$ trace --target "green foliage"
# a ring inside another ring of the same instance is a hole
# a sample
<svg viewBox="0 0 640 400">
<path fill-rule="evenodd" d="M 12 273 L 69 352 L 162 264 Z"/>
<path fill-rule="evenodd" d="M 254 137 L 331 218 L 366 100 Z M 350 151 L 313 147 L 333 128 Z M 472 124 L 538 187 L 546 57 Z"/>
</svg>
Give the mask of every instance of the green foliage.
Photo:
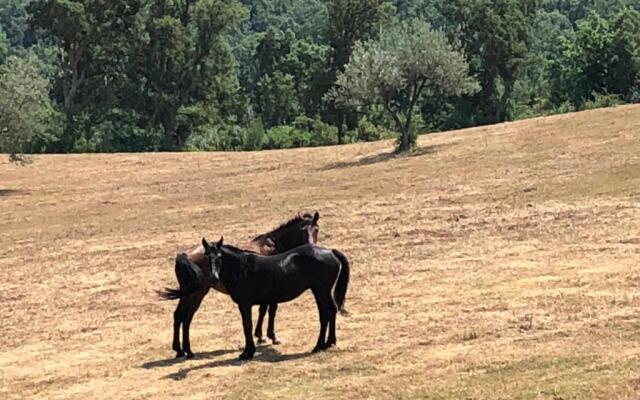
<svg viewBox="0 0 640 400">
<path fill-rule="evenodd" d="M 337 129 L 330 126 L 318 119 L 313 119 L 306 117 L 298 117 L 291 126 L 276 126 L 266 131 L 263 146 L 266 149 L 288 148 L 301 147 L 309 147 L 337 144 Z"/>
<path fill-rule="evenodd" d="M 130 110 L 116 109 L 112 109 L 106 114 L 104 119 L 99 123 L 92 126 L 90 131 L 86 149 L 82 149 L 75 148 L 74 151 L 122 152 L 156 151 L 162 146 L 162 132 L 156 129 L 146 126 L 144 118 L 140 115 Z"/>
<path fill-rule="evenodd" d="M 264 33 L 257 46 L 256 55 L 259 78 L 255 92 L 257 111 L 267 127 L 292 123 L 296 117 L 306 114 L 312 115 L 321 105 L 323 91 L 316 82 L 321 82 L 326 70 L 326 64 L 325 60 L 329 51 L 327 47 L 318 45 L 301 40 L 297 40 L 291 31 L 283 32 L 271 29 Z"/>
<path fill-rule="evenodd" d="M 374 141 L 384 139 L 388 139 L 392 138 L 397 135 L 392 131 L 379 124 L 372 122 L 367 116 L 363 116 L 359 121 L 356 129 L 350 133 L 351 138 L 353 142 L 360 141 Z"/>
<path fill-rule="evenodd" d="M 594 94 L 618 94 L 622 99 L 630 100 L 635 92 L 640 78 L 640 12 L 625 10 L 615 16 L 611 23 L 594 12 L 578 24 L 578 29 L 563 44 L 562 56 L 552 64 L 553 84 L 552 101 L 557 104 L 568 101 L 581 108 L 586 101 L 595 101 Z"/>
<path fill-rule="evenodd" d="M 33 42 L 34 38 L 28 24 L 28 15 L 26 7 L 30 0 L 0 0 L 0 28 L 5 32 L 9 45 L 14 48 L 22 48 L 30 46 Z"/>
<path fill-rule="evenodd" d="M 296 93 L 294 79 L 292 75 L 284 73 L 280 71 L 276 71 L 271 75 L 266 75 L 262 77 L 258 83 L 258 88 L 257 93 L 258 99 L 257 104 L 259 112 L 269 126 L 281 125 L 291 123 L 294 118 L 301 112 L 300 106 L 296 98 Z"/>
<path fill-rule="evenodd" d="M 416 103 L 425 92 L 436 93 L 442 96 L 458 96 L 476 91 L 478 86 L 475 80 L 469 76 L 469 67 L 462 52 L 455 49 L 442 32 L 432 30 L 428 24 L 420 21 L 412 21 L 401 26 L 396 26 L 381 33 L 379 39 L 357 44 L 354 49 L 351 61 L 338 77 L 333 95 L 336 101 L 357 106 L 366 106 L 380 103 L 395 122 L 397 130 L 401 133 L 398 151 L 408 151 L 415 142 L 415 134 L 412 123 Z"/>
<path fill-rule="evenodd" d="M 9 54 L 10 47 L 5 33 L 1 25 L 0 27 L 0 64 L 2 64 L 8 56 Z"/>
<path fill-rule="evenodd" d="M 265 132 L 264 128 L 261 118 L 254 121 L 246 128 L 244 137 L 243 146 L 243 150 L 261 150 L 264 142 Z"/>
<path fill-rule="evenodd" d="M 38 112 L 20 118 L 38 127 L 29 135 L 20 135 L 19 150 L 25 152 L 200 150 L 240 150 L 329 144 L 389 137 L 393 130 L 401 132 L 400 148 L 410 147 L 418 132 L 435 131 L 640 100 L 640 0 L 366 0 L 0 0 L 0 66 L 18 82 L 15 57 L 38 66 L 33 86 Z M 451 85 L 463 75 L 475 77 L 481 86 L 477 92 L 469 85 Z M 423 34 L 420 24 L 445 32 L 449 42 Z M 465 54 L 464 64 L 445 50 L 445 46 L 455 54 Z M 356 77 L 356 64 L 368 78 Z M 351 91 L 359 96 L 337 96 Z M 431 46 L 421 49 L 421 41 Z"/>
<path fill-rule="evenodd" d="M 50 82 L 42 76 L 39 62 L 34 55 L 22 58 L 11 56 L 4 65 L 0 65 L 0 152 L 9 153 L 11 160 L 21 160 L 17 154 L 25 151 L 33 140 L 50 141 L 55 139 L 49 125 L 49 121 L 55 118 L 55 113 L 48 97 Z"/>
<path fill-rule="evenodd" d="M 328 13 L 328 42 L 332 50 L 329 69 L 324 82 L 325 83 L 323 92 L 328 92 L 336 82 L 338 74 L 343 71 L 351 56 L 354 46 L 357 42 L 375 38 L 376 34 L 385 26 L 391 23 L 395 10 L 392 3 L 388 0 L 325 0 Z M 357 122 L 357 116 L 354 110 L 345 103 L 339 105 L 334 102 L 331 97 L 327 97 L 328 103 L 322 114 L 325 120 L 331 123 L 339 128 L 338 138 L 341 144 L 343 140 L 344 130 L 344 124 L 354 127 Z"/>
<path fill-rule="evenodd" d="M 245 29 L 254 32 L 265 32 L 272 28 L 278 31 L 285 31 L 289 30 L 298 38 L 306 41 L 317 42 L 323 37 L 326 25 L 327 15 L 327 10 L 324 6 L 322 0 L 242 0 L 243 4 L 249 9 L 249 17 L 245 23 Z"/>
<path fill-rule="evenodd" d="M 157 0 L 152 3 L 145 31 L 147 42 L 142 44 L 139 52 L 144 55 L 136 71 L 137 78 L 148 83 L 141 94 L 140 112 L 147 112 L 150 119 L 159 122 L 163 127 L 165 135 L 164 148 L 168 149 L 183 146 L 191 131 L 184 128 L 185 124 L 179 124 L 178 113 L 186 107 L 196 106 L 212 110 L 217 113 L 224 113 L 227 106 L 224 97 L 231 95 L 238 90 L 235 72 L 235 64 L 224 36 L 227 28 L 244 17 L 244 10 L 237 1 L 215 0 L 184 1 L 167 4 L 164 0 Z"/>
<path fill-rule="evenodd" d="M 611 107 L 621 104 L 621 102 L 618 95 L 594 92 L 592 96 L 593 99 L 585 102 L 582 109 L 587 110 L 600 108 Z"/>
<path fill-rule="evenodd" d="M 508 103 L 511 97 L 515 82 L 519 78 L 527 59 L 531 38 L 531 25 L 540 1 L 536 0 L 453 0 L 446 8 L 445 14 L 452 20 L 461 26 L 461 40 L 467 54 L 472 73 L 478 77 L 481 87 L 471 100 L 478 109 L 473 122 L 486 123 L 501 122 L 507 119 Z"/>
</svg>

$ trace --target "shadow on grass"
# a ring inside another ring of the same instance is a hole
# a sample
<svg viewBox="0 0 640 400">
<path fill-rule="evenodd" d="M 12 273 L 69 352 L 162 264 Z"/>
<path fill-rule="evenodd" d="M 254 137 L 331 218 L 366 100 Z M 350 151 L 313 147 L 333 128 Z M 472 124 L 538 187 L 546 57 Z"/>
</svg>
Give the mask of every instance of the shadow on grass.
<svg viewBox="0 0 640 400">
<path fill-rule="evenodd" d="M 0 197 L 8 197 L 13 195 L 28 194 L 28 192 L 24 190 L 18 189 L 0 189 Z"/>
<path fill-rule="evenodd" d="M 213 361 L 208 363 L 187 368 L 180 368 L 177 372 L 166 375 L 161 379 L 170 379 L 178 381 L 186 378 L 189 373 L 199 370 L 227 366 L 240 366 L 248 362 L 253 362 L 276 363 L 309 357 L 316 354 L 309 351 L 309 352 L 290 354 L 283 355 L 272 347 L 258 347 L 257 351 L 254 357 L 251 361 L 242 361 L 235 357 L 229 359 Z M 224 350 L 222 354 L 231 353 L 235 353 L 240 354 L 241 350 Z"/>
<path fill-rule="evenodd" d="M 369 165 L 385 162 L 394 159 L 401 159 L 421 156 L 434 153 L 443 147 L 451 145 L 449 144 L 438 144 L 440 145 L 426 146 L 419 147 L 409 152 L 399 154 L 394 151 L 387 153 L 382 153 L 364 157 L 352 161 L 340 162 L 329 164 L 319 170 L 324 171 Z"/>
<path fill-rule="evenodd" d="M 217 350 L 213 351 L 200 353 L 195 353 L 193 359 L 188 359 L 185 357 L 175 358 L 170 358 L 166 359 L 147 362 L 141 365 L 141 368 L 150 369 L 161 367 L 165 367 L 185 362 L 185 361 L 206 359 L 210 359 L 236 352 L 236 350 Z"/>
</svg>

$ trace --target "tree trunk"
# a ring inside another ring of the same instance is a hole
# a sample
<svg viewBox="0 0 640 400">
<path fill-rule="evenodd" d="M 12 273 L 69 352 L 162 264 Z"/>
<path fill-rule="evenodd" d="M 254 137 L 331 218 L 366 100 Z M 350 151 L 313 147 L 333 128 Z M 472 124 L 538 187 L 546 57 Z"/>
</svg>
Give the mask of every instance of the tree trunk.
<svg viewBox="0 0 640 400">
<path fill-rule="evenodd" d="M 398 153 L 400 153 L 405 152 L 410 150 L 412 146 L 411 134 L 411 130 L 410 123 L 404 126 L 401 131 L 401 139 L 398 148 Z"/>
<path fill-rule="evenodd" d="M 79 44 L 71 47 L 68 51 L 68 57 L 67 68 L 71 73 L 71 81 L 64 85 L 63 95 L 64 97 L 64 112 L 69 116 L 71 115 L 75 97 L 81 84 L 82 84 L 85 78 L 85 71 L 82 67 L 81 63 L 82 59 L 82 49 Z"/>
<path fill-rule="evenodd" d="M 344 144 L 345 128 L 345 123 L 346 117 L 344 113 L 340 112 L 339 111 L 338 118 L 338 144 Z"/>
<path fill-rule="evenodd" d="M 405 122 L 401 130 L 401 140 L 398 152 L 405 152 L 410 150 L 414 144 L 413 139 L 411 134 L 412 120 L 413 109 L 415 102 L 418 98 L 414 96 L 411 102 L 410 107 L 406 114 L 405 118 Z M 418 92 L 415 90 L 414 94 Z"/>
<path fill-rule="evenodd" d="M 164 115 L 162 117 L 162 123 L 164 130 L 164 139 L 163 150 L 175 150 L 179 144 L 177 142 L 175 117 L 173 113 L 169 111 L 165 111 Z"/>
<path fill-rule="evenodd" d="M 505 122 L 507 115 L 507 103 L 511 95 L 513 88 L 513 81 L 504 81 L 504 91 L 499 102 L 496 112 L 496 122 Z"/>
</svg>

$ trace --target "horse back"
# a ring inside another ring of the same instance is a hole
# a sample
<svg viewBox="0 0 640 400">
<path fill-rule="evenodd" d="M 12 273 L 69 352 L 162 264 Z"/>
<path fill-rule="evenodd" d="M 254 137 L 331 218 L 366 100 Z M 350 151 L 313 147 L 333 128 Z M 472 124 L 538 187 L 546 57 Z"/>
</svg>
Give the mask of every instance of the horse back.
<svg viewBox="0 0 640 400">
<path fill-rule="evenodd" d="M 331 250 L 311 245 L 307 245 L 273 256 L 267 256 L 253 255 L 249 256 L 241 267 L 243 271 L 242 277 L 235 286 L 236 295 L 232 294 L 236 302 L 246 301 L 254 304 L 269 303 L 275 302 L 280 303 L 292 300 L 308 289 L 320 288 L 330 289 L 337 278 L 340 268 L 340 262 L 333 254 Z"/>
</svg>

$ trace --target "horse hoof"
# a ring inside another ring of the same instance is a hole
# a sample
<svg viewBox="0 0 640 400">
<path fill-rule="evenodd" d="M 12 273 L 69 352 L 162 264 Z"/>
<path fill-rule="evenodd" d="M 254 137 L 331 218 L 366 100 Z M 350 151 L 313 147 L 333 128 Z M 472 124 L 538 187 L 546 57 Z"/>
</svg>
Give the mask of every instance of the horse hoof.
<svg viewBox="0 0 640 400">
<path fill-rule="evenodd" d="M 269 333 L 268 338 L 271 339 L 273 345 L 277 345 L 281 344 L 281 342 L 278 337 L 274 334 L 270 334 Z"/>
<path fill-rule="evenodd" d="M 262 344 L 266 343 L 266 340 L 263 338 L 262 337 L 258 337 L 257 342 L 258 344 Z"/>
<path fill-rule="evenodd" d="M 185 353 L 181 352 L 183 351 L 179 351 L 175 353 L 177 354 L 176 355 L 175 358 L 177 359 L 181 358 L 185 356 Z"/>
<path fill-rule="evenodd" d="M 245 352 L 244 352 L 240 354 L 239 359 L 243 361 L 249 360 L 253 358 L 253 354 Z"/>
<path fill-rule="evenodd" d="M 312 353 L 318 353 L 325 350 L 324 347 L 316 346 L 312 351 Z"/>
<path fill-rule="evenodd" d="M 186 358 L 189 359 L 193 359 L 194 357 L 194 353 L 191 352 L 187 352 L 186 354 Z"/>
</svg>

